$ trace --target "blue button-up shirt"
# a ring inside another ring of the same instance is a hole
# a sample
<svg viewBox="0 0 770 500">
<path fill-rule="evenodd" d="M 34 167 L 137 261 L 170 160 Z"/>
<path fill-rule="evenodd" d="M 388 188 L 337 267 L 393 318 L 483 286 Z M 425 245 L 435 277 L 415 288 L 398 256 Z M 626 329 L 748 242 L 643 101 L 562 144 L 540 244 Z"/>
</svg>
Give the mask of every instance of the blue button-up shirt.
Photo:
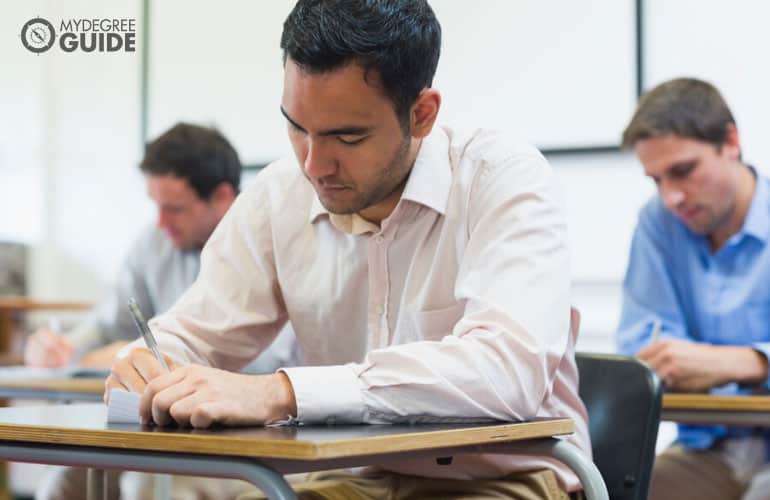
<svg viewBox="0 0 770 500">
<path fill-rule="evenodd" d="M 662 324 L 660 339 L 675 338 L 718 345 L 744 345 L 753 347 L 770 359 L 770 221 L 770 180 L 757 175 L 756 189 L 742 228 L 713 255 L 707 237 L 693 234 L 683 222 L 665 208 L 657 195 L 642 209 L 634 236 L 624 286 L 623 308 L 617 335 L 618 351 L 632 356 L 650 343 L 653 326 L 657 320 Z M 718 438 L 743 436 L 754 431 L 750 429 L 719 426 L 679 425 L 678 441 L 690 448 L 704 449 L 713 445 Z M 722 394 L 744 394 L 770 388 L 769 380 L 758 386 L 749 387 L 731 384 L 710 391 Z M 764 434 L 770 442 L 770 430 Z"/>
</svg>

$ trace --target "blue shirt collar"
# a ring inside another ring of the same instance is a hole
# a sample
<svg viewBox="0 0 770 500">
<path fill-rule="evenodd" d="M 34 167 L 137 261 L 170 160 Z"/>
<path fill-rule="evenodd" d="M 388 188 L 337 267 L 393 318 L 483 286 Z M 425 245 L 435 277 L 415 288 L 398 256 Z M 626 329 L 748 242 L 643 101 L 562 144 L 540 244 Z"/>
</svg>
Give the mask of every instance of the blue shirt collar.
<svg viewBox="0 0 770 500">
<path fill-rule="evenodd" d="M 742 228 L 738 234 L 744 234 L 752 236 L 765 244 L 770 238 L 770 191 L 768 188 L 768 179 L 758 174 L 754 168 L 750 166 L 749 167 L 755 177 L 756 181 L 754 194 Z"/>
</svg>

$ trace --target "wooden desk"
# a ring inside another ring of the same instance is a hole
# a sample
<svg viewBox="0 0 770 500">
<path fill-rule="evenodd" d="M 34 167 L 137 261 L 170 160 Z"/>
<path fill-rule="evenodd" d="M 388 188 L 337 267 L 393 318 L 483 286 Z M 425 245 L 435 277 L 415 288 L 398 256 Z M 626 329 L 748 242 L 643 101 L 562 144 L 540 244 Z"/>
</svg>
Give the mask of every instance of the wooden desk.
<svg viewBox="0 0 770 500">
<path fill-rule="evenodd" d="M 244 479 L 260 487 L 270 499 L 297 499 L 281 474 L 395 462 L 407 458 L 449 459 L 452 455 L 460 453 L 509 453 L 549 455 L 570 466 L 583 481 L 588 499 L 607 499 L 607 493 L 598 470 L 576 448 L 565 441 L 552 437 L 572 433 L 575 425 L 568 419 L 555 419 L 532 422 L 485 425 L 378 425 L 233 428 L 210 430 L 176 429 L 106 423 L 106 408 L 99 403 L 47 407 L 44 412 L 32 407 L 0 408 L 0 459 L 16 461 L 181 474 Z M 99 485 L 99 480 L 88 483 Z"/>
<path fill-rule="evenodd" d="M 92 307 L 92 304 L 80 302 L 56 301 L 46 301 L 36 300 L 24 297 L 14 297 L 0 297 L 0 355 L 7 357 L 11 354 L 17 354 L 10 352 L 13 345 L 13 335 L 17 325 L 16 317 L 19 313 L 30 311 L 48 310 L 55 311 L 61 311 L 84 310 Z M 16 364 L 20 361 L 12 356 L 4 364 Z"/>
<path fill-rule="evenodd" d="M 0 398 L 9 399 L 21 399 L 44 400 L 62 402 L 67 401 L 94 402 L 103 400 L 104 388 L 104 379 L 98 378 L 69 378 L 67 379 L 0 380 Z"/>
<path fill-rule="evenodd" d="M 698 424 L 718 424 L 736 426 L 759 426 L 770 427 L 770 396 L 721 396 L 706 394 L 664 394 L 661 419 L 675 422 Z"/>
<path fill-rule="evenodd" d="M 91 304 L 79 302 L 55 301 L 46 301 L 36 300 L 24 297 L 7 296 L 0 298 L 0 365 L 12 365 L 22 363 L 21 352 L 14 352 L 14 343 L 19 314 L 28 311 L 46 310 L 61 311 L 81 310 L 91 308 Z M 7 480 L 5 476 L 6 472 L 4 465 L 0 463 L 0 500 L 9 499 Z M 4 405 L 4 401 L 0 400 L 0 406 Z"/>
</svg>

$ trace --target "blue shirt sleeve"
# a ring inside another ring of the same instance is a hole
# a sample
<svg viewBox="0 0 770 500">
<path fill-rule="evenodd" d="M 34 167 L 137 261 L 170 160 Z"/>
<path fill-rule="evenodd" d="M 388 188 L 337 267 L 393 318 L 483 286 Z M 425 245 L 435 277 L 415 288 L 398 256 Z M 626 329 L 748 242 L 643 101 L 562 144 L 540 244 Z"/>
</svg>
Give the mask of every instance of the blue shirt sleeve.
<svg viewBox="0 0 770 500">
<path fill-rule="evenodd" d="M 670 246 L 667 241 L 667 230 L 660 217 L 661 208 L 654 204 L 658 201 L 653 199 L 642 211 L 633 237 L 628 266 L 623 285 L 623 302 L 621 316 L 616 338 L 618 352 L 628 355 L 634 355 L 651 342 L 654 323 L 661 322 L 660 339 L 667 338 L 689 339 L 687 325 L 677 293 L 673 263 L 669 253 Z"/>
<path fill-rule="evenodd" d="M 767 360 L 770 361 L 770 342 L 756 342 L 751 345 L 751 347 L 763 355 L 764 355 Z M 763 383 L 755 385 L 753 387 L 761 388 L 770 390 L 770 370 L 768 370 L 768 377 Z M 751 389 L 752 386 L 748 385 L 744 385 L 744 387 Z M 770 325 L 767 326 L 770 328 Z"/>
</svg>

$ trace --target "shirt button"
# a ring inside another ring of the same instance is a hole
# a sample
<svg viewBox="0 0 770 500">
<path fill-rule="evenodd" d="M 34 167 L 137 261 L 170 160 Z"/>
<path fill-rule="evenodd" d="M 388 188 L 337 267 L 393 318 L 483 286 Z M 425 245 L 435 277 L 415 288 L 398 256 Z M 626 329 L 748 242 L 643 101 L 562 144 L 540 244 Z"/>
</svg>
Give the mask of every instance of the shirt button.
<svg viewBox="0 0 770 500">
<path fill-rule="evenodd" d="M 379 315 L 381 315 L 384 313 L 384 309 L 382 305 L 377 305 L 376 309 L 376 313 Z"/>
<path fill-rule="evenodd" d="M 382 235 L 378 235 L 374 237 L 376 238 L 375 239 L 376 243 L 381 244 L 383 243 L 384 239 Z"/>
</svg>

